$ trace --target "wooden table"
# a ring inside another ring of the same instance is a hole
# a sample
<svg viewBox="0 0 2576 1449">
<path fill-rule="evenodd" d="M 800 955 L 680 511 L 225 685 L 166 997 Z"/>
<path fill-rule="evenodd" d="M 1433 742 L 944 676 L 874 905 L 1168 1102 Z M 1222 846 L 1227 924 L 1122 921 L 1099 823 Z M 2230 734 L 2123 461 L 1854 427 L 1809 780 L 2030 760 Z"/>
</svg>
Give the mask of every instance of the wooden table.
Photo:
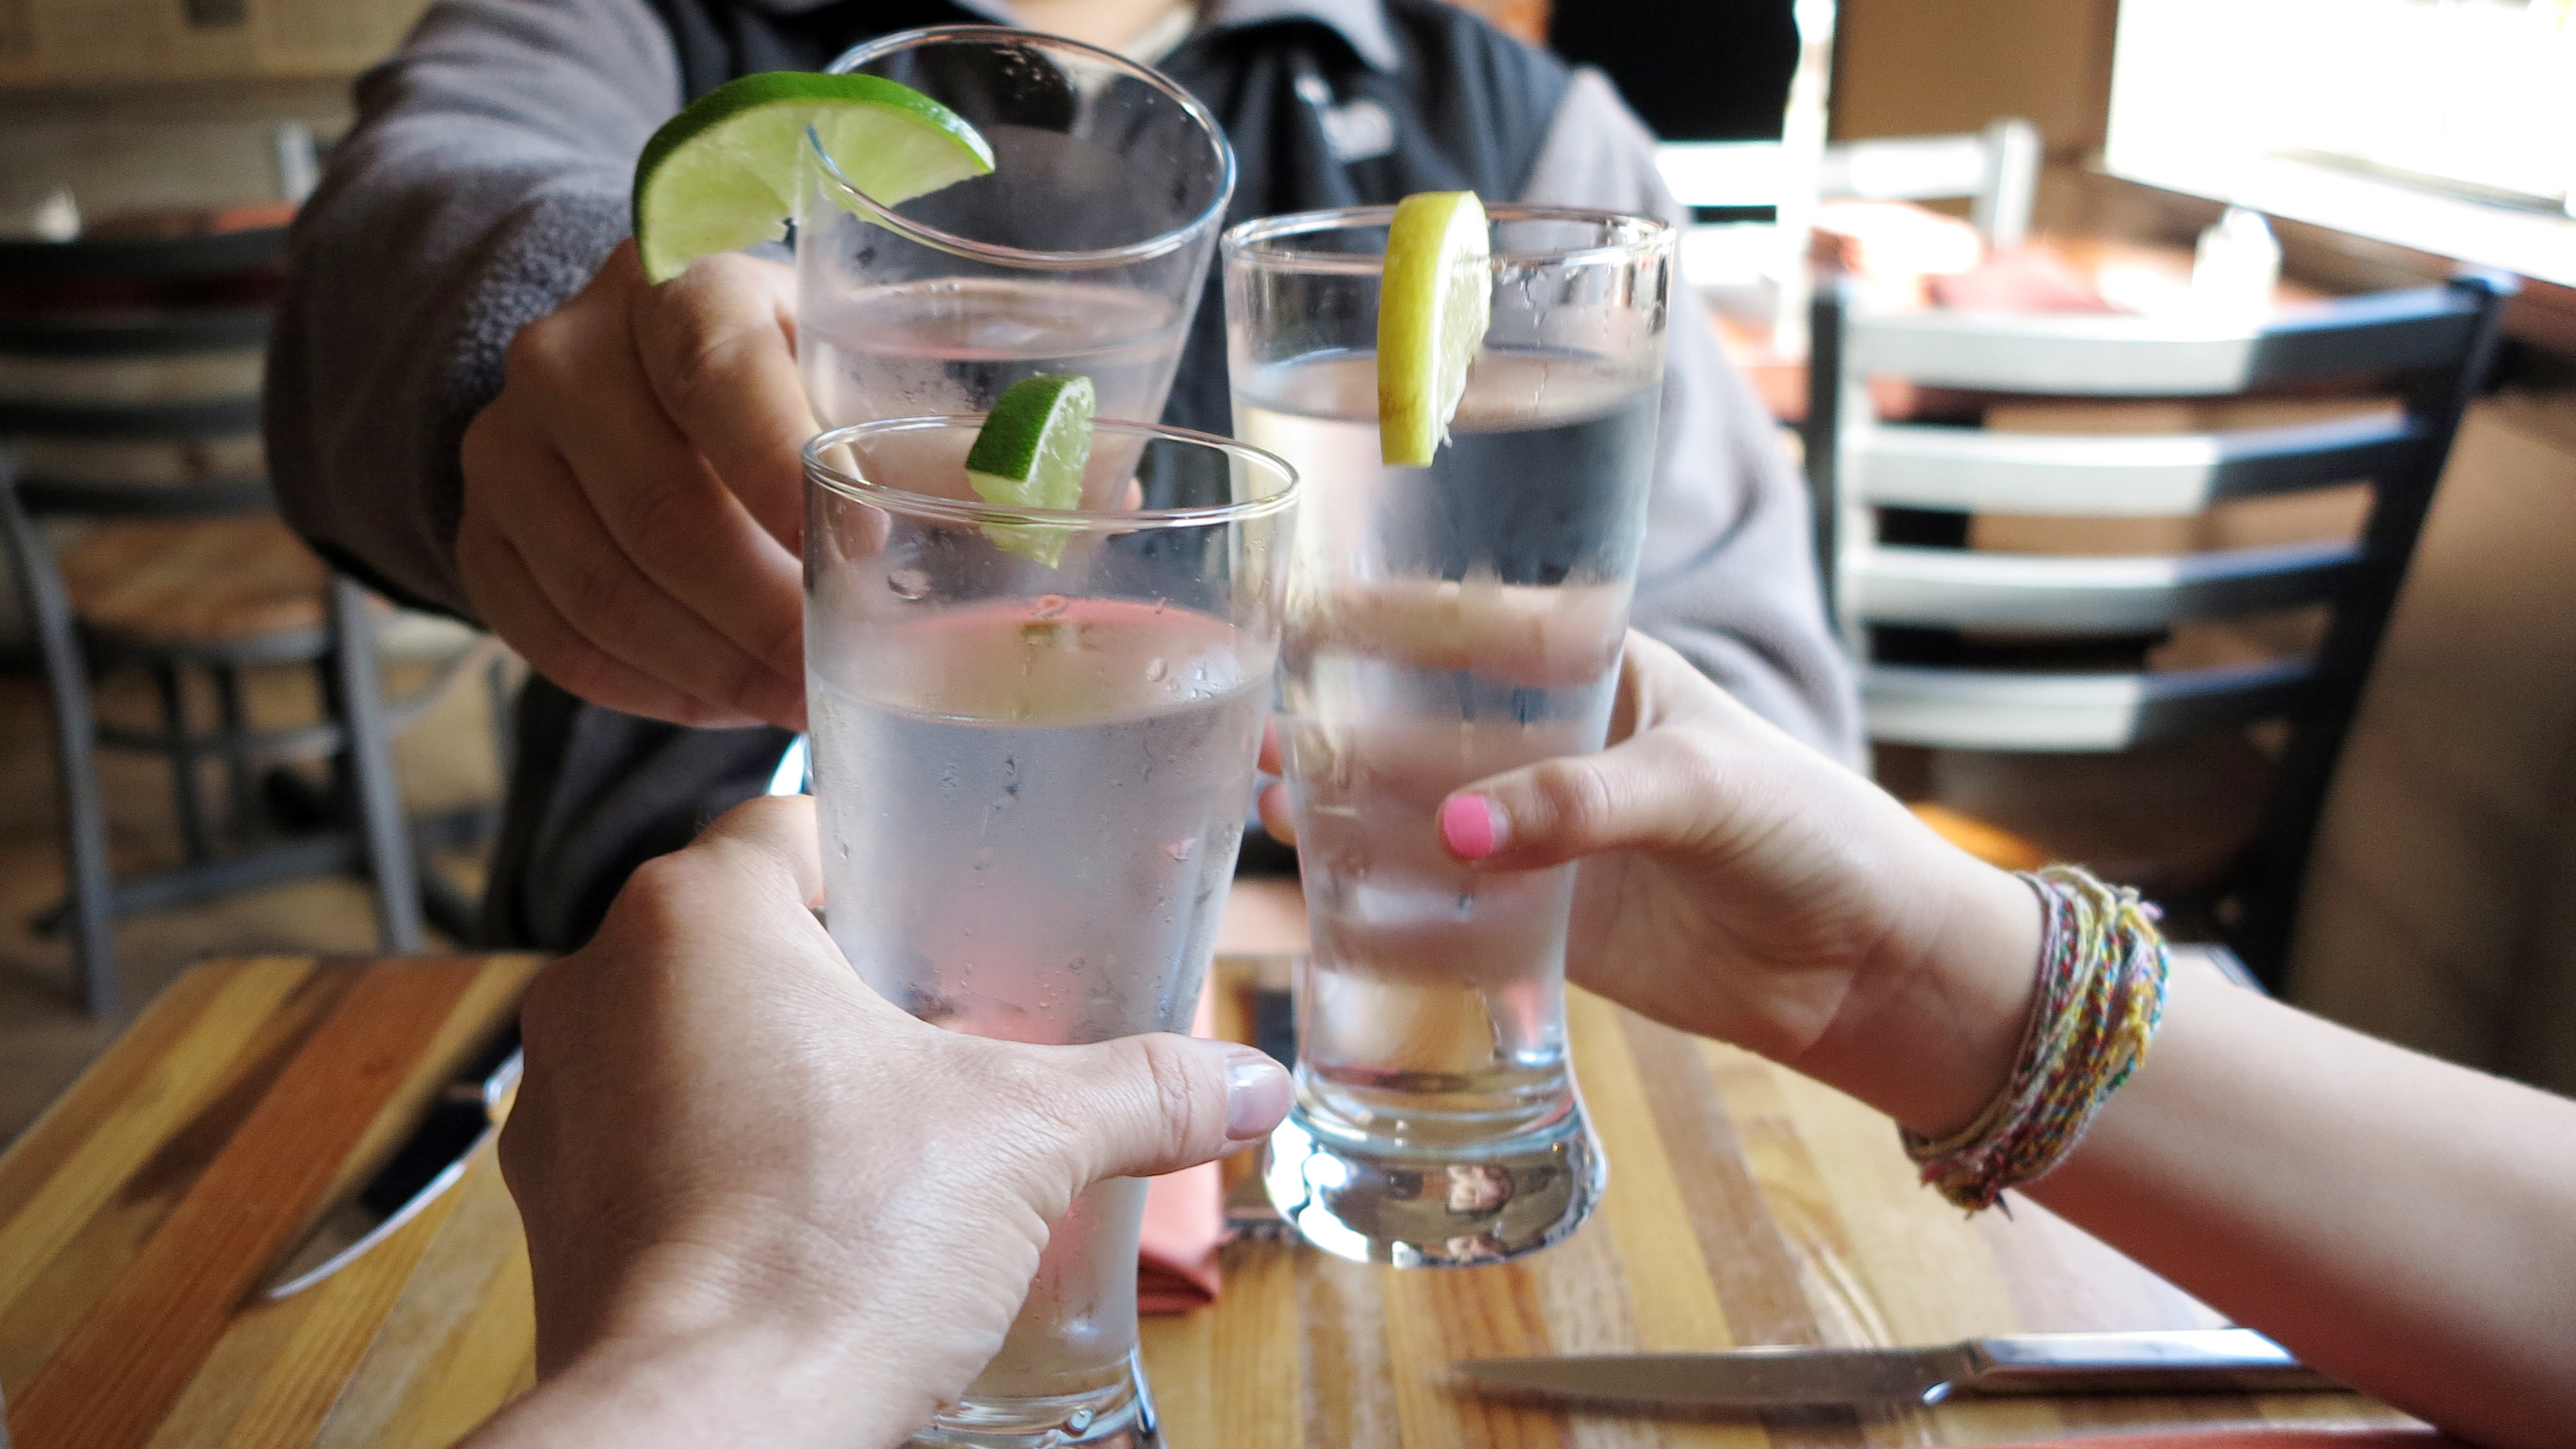
<svg viewBox="0 0 2576 1449">
<path fill-rule="evenodd" d="M 1859 1417 L 1835 1411 L 1761 1420 L 1556 1413 L 1477 1398 L 1456 1389 L 1445 1365 L 1466 1355 L 1717 1347 L 1733 1343 L 1918 1343 L 2006 1330 L 2200 1326 L 2209 1315 L 2177 1291 L 2035 1207 L 1967 1220 L 1915 1186 L 1884 1118 L 1754 1057 L 1676 1034 L 1577 993 L 1570 1022 L 1583 1085 L 1612 1162 L 1611 1187 L 1596 1219 L 1563 1246 L 1517 1265 L 1408 1273 L 1344 1263 L 1300 1246 L 1240 1242 L 1227 1250 L 1225 1295 L 1214 1310 L 1146 1322 L 1145 1349 L 1172 1445 L 1187 1449 L 1546 1446 L 1982 1444 L 2125 1426 L 2405 1423 L 2350 1395 L 2008 1402 Z M 537 962 L 496 956 L 380 962 L 269 958 L 208 963 L 186 974 L 0 1161 L 0 1377 L 19 1449 L 312 1445 L 400 1448 L 446 1444 L 533 1380 L 527 1269 L 514 1211 L 488 1151 L 458 1188 L 350 1269 L 284 1304 L 242 1305 L 263 1264 L 388 1141 L 512 1004 Z M 1234 962 L 1219 996 L 1221 1028 L 1243 1027 L 1248 963 Z"/>
</svg>

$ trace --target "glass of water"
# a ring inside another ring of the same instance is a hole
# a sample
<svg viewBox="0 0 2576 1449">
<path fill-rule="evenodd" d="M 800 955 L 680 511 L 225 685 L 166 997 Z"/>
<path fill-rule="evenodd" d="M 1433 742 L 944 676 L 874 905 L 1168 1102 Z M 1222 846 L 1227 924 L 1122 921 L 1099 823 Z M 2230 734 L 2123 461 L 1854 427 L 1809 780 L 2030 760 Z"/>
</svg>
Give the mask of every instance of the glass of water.
<svg viewBox="0 0 2576 1449">
<path fill-rule="evenodd" d="M 828 431 L 807 446 L 806 629 L 809 704 L 831 936 L 869 985 L 916 1017 L 958 1031 L 1031 1043 L 1076 1044 L 1190 1026 L 1234 865 L 1281 636 L 1296 476 L 1274 456 L 1221 439 L 1143 424 L 1100 422 L 1081 509 L 993 509 L 969 492 L 963 465 L 980 417 L 894 419 Z M 1151 1407 L 1135 1357 L 1138 1229 L 1146 1185 L 1122 1178 L 1091 1188 L 1053 1228 L 1027 1301 L 1001 1350 L 966 1393 L 914 1442 L 996 1448 L 1155 1443 Z M 1055 529 L 1065 545 L 1052 568 L 1003 547 Z"/>
<path fill-rule="evenodd" d="M 1598 1199 L 1605 1169 L 1568 1065 L 1562 985 L 1575 866 L 1528 873 L 1475 872 L 1447 857 L 1434 818 L 1446 793 L 1491 773 L 1604 745 L 1654 465 L 1674 235 L 1655 219 L 1566 209 L 1503 206 L 1492 209 L 1492 321 L 1446 444 L 1428 469 L 1385 467 L 1379 457 L 1374 348 L 1380 272 L 1391 207 L 1266 218 L 1231 229 L 1222 244 L 1235 432 L 1288 460 L 1304 480 L 1287 625 L 1281 729 L 1314 948 L 1297 976 L 1297 1105 L 1272 1139 L 1265 1175 L 1272 1202 L 1313 1244 L 1346 1257 L 1408 1265 L 1489 1263 L 1537 1250 L 1575 1230 Z"/>
<path fill-rule="evenodd" d="M 1096 384 L 1099 416 L 1150 421 L 1160 416 L 1207 274 L 1215 237 L 1235 181 L 1234 155 L 1209 111 L 1158 72 L 1078 42 L 1000 26 L 949 26 L 890 35 L 845 53 L 829 69 L 878 75 L 917 89 L 966 118 L 993 146 L 995 170 L 889 208 L 851 185 L 811 138 L 796 237 L 799 358 L 814 413 L 826 427 L 887 417 L 980 412 L 1013 383 L 1038 372 L 1087 374 Z"/>
</svg>

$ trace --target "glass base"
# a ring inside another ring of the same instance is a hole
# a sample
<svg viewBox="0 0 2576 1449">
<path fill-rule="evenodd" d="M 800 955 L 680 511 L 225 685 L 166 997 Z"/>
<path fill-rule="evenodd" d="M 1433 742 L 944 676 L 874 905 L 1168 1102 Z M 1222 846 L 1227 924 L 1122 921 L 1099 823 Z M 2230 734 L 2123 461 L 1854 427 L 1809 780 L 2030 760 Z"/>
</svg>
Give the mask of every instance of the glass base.
<svg viewBox="0 0 2576 1449">
<path fill-rule="evenodd" d="M 1126 1379 L 1105 1391 L 1040 1399 L 967 1399 L 951 1407 L 906 1441 L 907 1449 L 1058 1449 L 1062 1446 L 1085 1446 L 1089 1449 L 1163 1449 L 1158 1421 L 1140 1355 L 1130 1354 Z"/>
<path fill-rule="evenodd" d="M 1340 1257 L 1399 1266 L 1470 1266 L 1504 1261 L 1538 1251 L 1570 1235 L 1590 1215 L 1606 1184 L 1606 1159 L 1578 1101 L 1571 1111 L 1539 1131 L 1491 1143 L 1413 1146 L 1319 1130 L 1303 1103 L 1272 1133 L 1263 1176 L 1270 1201 L 1309 1243 Z"/>
</svg>

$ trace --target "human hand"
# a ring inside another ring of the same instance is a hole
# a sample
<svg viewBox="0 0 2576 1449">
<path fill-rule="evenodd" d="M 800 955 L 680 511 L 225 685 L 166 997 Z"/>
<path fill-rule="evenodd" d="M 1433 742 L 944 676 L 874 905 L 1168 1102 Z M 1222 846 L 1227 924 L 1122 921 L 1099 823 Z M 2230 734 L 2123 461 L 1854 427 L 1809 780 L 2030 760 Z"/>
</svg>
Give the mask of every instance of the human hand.
<svg viewBox="0 0 2576 1449">
<path fill-rule="evenodd" d="M 803 728 L 801 614 L 802 442 L 816 431 L 796 369 L 791 271 L 775 263 L 732 254 L 703 258 L 668 284 L 647 284 L 630 241 L 617 247 L 580 295 L 522 329 L 509 349 L 503 391 L 474 417 L 463 438 L 464 498 L 455 551 L 461 582 L 480 619 L 555 683 L 591 702 L 676 723 L 709 726 L 761 722 Z"/>
<path fill-rule="evenodd" d="M 488 1444 L 612 1441 L 621 1415 L 660 1416 L 649 1442 L 867 1445 L 899 1441 L 968 1383 L 999 1345 L 1026 1292 L 1051 1223 L 1095 1180 L 1176 1170 L 1260 1139 L 1286 1113 L 1287 1076 L 1252 1049 L 1159 1034 L 1082 1047 L 1029 1046 L 950 1033 L 913 1020 L 866 988 L 806 907 L 821 888 L 810 800 L 753 801 L 721 819 L 687 849 L 642 866 L 590 945 L 542 972 L 522 1009 L 528 1071 L 500 1151 L 528 1233 L 545 1395 L 490 1427 Z"/>
<path fill-rule="evenodd" d="M 1882 790 L 1760 720 L 1659 642 L 1628 634 L 1608 751 L 1509 770 L 1454 791 L 1436 808 L 1442 848 L 1480 873 L 1525 872 L 1583 860 L 1569 942 L 1569 978 L 1665 1023 L 1742 1045 L 1864 1098 L 1914 1129 L 1937 1132 L 1970 1120 L 2005 1078 L 2027 1013 L 2039 941 L 2039 910 L 2026 886 L 1954 849 Z M 1270 786 L 1260 803 L 1266 827 L 1293 840 L 1285 786 Z M 1280 768 L 1275 734 L 1265 745 L 1264 769 Z"/>
</svg>

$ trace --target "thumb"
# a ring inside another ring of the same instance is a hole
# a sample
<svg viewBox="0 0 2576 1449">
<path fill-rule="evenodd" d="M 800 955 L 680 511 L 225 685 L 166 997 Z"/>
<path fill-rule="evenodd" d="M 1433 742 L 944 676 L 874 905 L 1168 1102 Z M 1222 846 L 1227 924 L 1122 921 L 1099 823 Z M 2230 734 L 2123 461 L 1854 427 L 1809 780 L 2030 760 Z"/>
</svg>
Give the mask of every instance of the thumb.
<svg viewBox="0 0 2576 1449">
<path fill-rule="evenodd" d="M 1159 1033 L 1079 1047 L 1049 1049 L 1059 1112 L 1072 1126 L 1075 1153 L 1087 1183 L 1118 1176 L 1153 1176 L 1200 1164 L 1265 1137 L 1287 1114 L 1292 1092 L 1289 1074 L 1268 1056 L 1249 1046 Z"/>
<path fill-rule="evenodd" d="M 1539 869 L 1610 851 L 1682 851 L 1702 845 L 1711 835 L 1723 793 L 1716 761 L 1705 742 L 1681 730 L 1655 729 L 1599 754 L 1548 760 L 1469 785 L 1443 800 L 1436 823 L 1445 850 L 1461 861 L 1501 870 Z"/>
</svg>

